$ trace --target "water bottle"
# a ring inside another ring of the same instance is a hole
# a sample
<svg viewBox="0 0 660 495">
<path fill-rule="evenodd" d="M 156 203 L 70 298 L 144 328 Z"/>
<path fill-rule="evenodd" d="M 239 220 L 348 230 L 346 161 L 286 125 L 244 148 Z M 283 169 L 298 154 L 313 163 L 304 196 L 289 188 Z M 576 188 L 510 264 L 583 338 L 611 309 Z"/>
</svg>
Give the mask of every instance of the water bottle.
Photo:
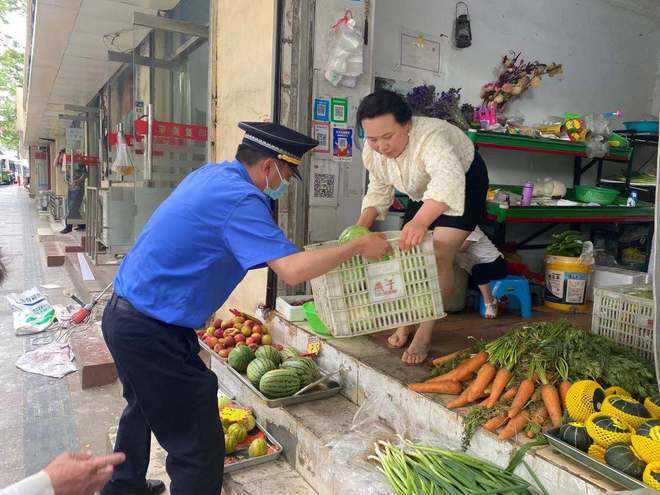
<svg viewBox="0 0 660 495">
<path fill-rule="evenodd" d="M 627 200 L 627 207 L 636 207 L 638 202 L 638 195 L 636 191 L 631 191 L 629 196 Z"/>
<path fill-rule="evenodd" d="M 530 206 L 531 204 L 533 194 L 534 182 L 528 181 L 523 184 L 522 193 L 521 206 Z"/>
</svg>

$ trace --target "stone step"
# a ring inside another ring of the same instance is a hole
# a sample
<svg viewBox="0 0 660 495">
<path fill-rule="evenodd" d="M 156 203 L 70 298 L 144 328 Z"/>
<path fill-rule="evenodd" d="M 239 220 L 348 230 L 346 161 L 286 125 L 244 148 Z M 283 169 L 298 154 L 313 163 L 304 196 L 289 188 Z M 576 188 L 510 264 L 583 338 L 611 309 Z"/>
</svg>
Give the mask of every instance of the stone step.
<svg viewBox="0 0 660 495">
<path fill-rule="evenodd" d="M 46 258 L 47 267 L 57 267 L 65 265 L 65 253 L 61 246 L 59 242 L 53 241 L 46 241 L 42 243 L 42 244 Z"/>
<path fill-rule="evenodd" d="M 326 371 L 344 367 L 342 397 L 278 409 L 268 409 L 250 389 L 237 379 L 216 359 L 212 359 L 212 367 L 223 384 L 244 404 L 253 406 L 279 440 L 284 438 L 288 459 L 299 473 L 320 493 L 342 493 L 328 488 L 327 482 L 321 481 L 327 478 L 326 473 L 333 470 L 333 466 L 323 465 L 322 457 L 327 439 L 334 435 L 348 432 L 355 410 L 376 393 L 385 394 L 387 405 L 379 411 L 379 416 L 386 424 L 400 432 L 403 424 L 408 434 L 424 438 L 433 438 L 452 450 L 459 447 L 463 430 L 462 416 L 444 406 L 453 397 L 419 394 L 409 390 L 405 384 L 423 379 L 427 372 L 423 367 L 412 367 L 402 364 L 398 355 L 381 346 L 372 338 L 363 336 L 349 339 L 324 339 L 318 362 Z M 550 447 L 532 450 L 525 459 L 541 479 L 549 493 L 560 495 L 571 493 L 597 494 L 621 488 L 606 479 L 553 452 Z M 506 466 L 516 449 L 528 440 L 501 443 L 494 434 L 481 429 L 475 434 L 468 452 L 474 455 L 487 458 L 501 466 Z M 311 334 L 303 325 L 291 323 L 274 312 L 268 322 L 275 342 L 304 350 Z M 528 472 L 521 470 L 519 474 L 532 482 Z"/>
<path fill-rule="evenodd" d="M 76 294 L 84 301 L 89 301 L 112 281 L 116 273 L 118 265 L 112 265 L 96 266 L 85 253 L 74 253 L 65 253 L 65 261 L 64 266 L 74 286 Z M 84 262 L 94 278 L 93 280 L 86 280 L 81 269 L 80 255 L 83 256 Z"/>
<path fill-rule="evenodd" d="M 88 324 L 87 330 L 83 332 L 76 331 L 71 334 L 70 343 L 72 349 L 75 355 L 81 382 L 81 387 L 83 390 L 113 383 L 117 378 L 117 370 L 113 359 L 104 340 L 99 323 Z"/>
<path fill-rule="evenodd" d="M 279 460 L 226 474 L 225 473 L 221 495 L 313 495 L 317 494 L 293 468 L 284 460 Z M 162 495 L 169 495 L 170 479 L 166 470 L 166 458 L 167 454 L 152 434 L 152 441 L 147 478 L 163 480 L 168 488 Z M 108 453 L 113 452 L 115 444 L 117 427 L 112 427 L 109 432 L 107 449 Z"/>
<path fill-rule="evenodd" d="M 211 359 L 211 368 L 216 374 L 222 387 L 229 391 L 241 403 L 252 407 L 259 422 L 283 445 L 284 451 L 283 456 L 311 487 L 315 491 L 322 495 L 330 495 L 348 493 L 342 489 L 343 480 L 336 478 L 334 466 L 328 462 L 329 453 L 328 442 L 340 436 L 350 434 L 350 428 L 358 407 L 340 394 L 329 398 L 281 408 L 270 408 L 256 396 L 252 390 L 239 380 L 216 358 Z"/>
</svg>

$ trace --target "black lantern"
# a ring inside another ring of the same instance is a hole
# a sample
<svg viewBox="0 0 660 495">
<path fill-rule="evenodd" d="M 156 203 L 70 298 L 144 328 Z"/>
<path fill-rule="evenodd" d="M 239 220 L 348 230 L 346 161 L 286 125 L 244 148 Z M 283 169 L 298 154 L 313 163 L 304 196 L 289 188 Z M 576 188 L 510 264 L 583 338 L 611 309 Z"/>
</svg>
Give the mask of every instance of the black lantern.
<svg viewBox="0 0 660 495">
<path fill-rule="evenodd" d="M 470 46 L 472 39 L 470 21 L 469 12 L 467 4 L 461 1 L 456 4 L 456 8 L 455 31 L 454 35 L 455 39 L 455 46 L 458 48 L 465 48 Z M 460 5 L 464 8 L 465 12 L 459 15 L 458 11 Z"/>
</svg>

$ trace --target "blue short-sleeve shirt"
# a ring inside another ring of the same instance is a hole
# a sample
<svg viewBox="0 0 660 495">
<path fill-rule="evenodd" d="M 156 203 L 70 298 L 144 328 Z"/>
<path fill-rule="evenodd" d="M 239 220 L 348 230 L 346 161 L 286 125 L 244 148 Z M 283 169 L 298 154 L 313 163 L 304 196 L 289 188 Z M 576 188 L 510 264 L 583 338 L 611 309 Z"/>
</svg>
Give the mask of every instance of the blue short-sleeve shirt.
<svg viewBox="0 0 660 495">
<path fill-rule="evenodd" d="M 143 314 L 170 324 L 195 328 L 202 326 L 207 318 L 222 305 L 250 269 L 264 267 L 268 261 L 294 254 L 299 249 L 287 239 L 272 217 L 269 198 L 255 186 L 243 165 L 236 160 L 219 164 L 208 164 L 187 176 L 153 214 L 122 263 L 114 282 L 114 292 L 127 300 Z"/>
</svg>

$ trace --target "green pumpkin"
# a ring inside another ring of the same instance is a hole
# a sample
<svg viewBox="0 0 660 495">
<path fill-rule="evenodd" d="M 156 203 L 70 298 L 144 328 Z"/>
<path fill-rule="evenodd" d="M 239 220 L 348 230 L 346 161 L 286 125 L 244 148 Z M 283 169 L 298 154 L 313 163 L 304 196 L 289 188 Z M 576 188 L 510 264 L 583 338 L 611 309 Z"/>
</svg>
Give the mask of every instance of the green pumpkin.
<svg viewBox="0 0 660 495">
<path fill-rule="evenodd" d="M 625 425 L 621 425 L 615 418 L 604 415 L 602 415 L 593 420 L 593 424 L 598 427 L 607 431 L 618 433 L 630 433 L 625 427 Z"/>
<path fill-rule="evenodd" d="M 636 434 L 642 436 L 656 440 L 660 440 L 658 437 L 658 433 L 660 430 L 660 419 L 653 419 L 648 421 L 643 424 L 637 429 Z"/>
<path fill-rule="evenodd" d="M 616 396 L 608 399 L 611 406 L 620 411 L 629 415 L 642 418 L 651 418 L 650 414 L 643 404 L 633 399 L 621 396 Z"/>
<path fill-rule="evenodd" d="M 634 451 L 630 445 L 623 443 L 619 443 L 613 445 L 608 448 L 605 454 L 605 460 L 607 464 L 623 472 L 636 479 L 641 479 L 646 465 Z"/>
<path fill-rule="evenodd" d="M 571 422 L 560 427 L 559 434 L 559 438 L 563 441 L 577 448 L 582 451 L 587 452 L 593 441 L 589 436 L 583 423 Z"/>
</svg>

